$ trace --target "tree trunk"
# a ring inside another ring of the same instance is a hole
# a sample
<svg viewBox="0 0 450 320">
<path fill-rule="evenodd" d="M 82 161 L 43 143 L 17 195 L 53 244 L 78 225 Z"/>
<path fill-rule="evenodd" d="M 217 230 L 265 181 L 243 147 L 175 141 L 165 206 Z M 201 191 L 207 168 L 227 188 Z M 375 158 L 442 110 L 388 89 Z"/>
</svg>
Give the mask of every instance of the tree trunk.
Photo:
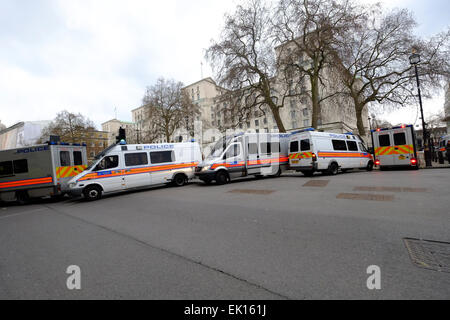
<svg viewBox="0 0 450 320">
<path fill-rule="evenodd" d="M 362 116 L 362 112 L 364 108 L 364 105 L 359 104 L 355 102 L 355 107 L 357 123 L 357 128 L 360 136 L 363 137 L 366 135 L 366 131 L 364 125 L 363 119 Z"/>
<path fill-rule="evenodd" d="M 271 107 L 271 112 L 272 110 L 273 115 L 278 127 L 279 132 L 281 133 L 285 133 L 286 131 L 286 130 L 282 121 L 280 114 L 279 108 L 277 107 Z"/>
<path fill-rule="evenodd" d="M 319 80 L 318 75 L 314 75 L 310 78 L 311 86 L 311 90 L 312 112 L 312 122 L 311 126 L 316 129 L 318 128 L 319 123 L 318 123 L 321 111 L 320 109 L 319 94 Z"/>
</svg>

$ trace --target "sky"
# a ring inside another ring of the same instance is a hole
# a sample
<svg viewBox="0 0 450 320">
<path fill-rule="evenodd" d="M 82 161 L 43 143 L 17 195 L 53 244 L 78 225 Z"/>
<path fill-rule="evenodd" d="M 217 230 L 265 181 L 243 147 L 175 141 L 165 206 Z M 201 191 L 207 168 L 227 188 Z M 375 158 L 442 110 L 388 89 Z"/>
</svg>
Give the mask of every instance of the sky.
<svg viewBox="0 0 450 320">
<path fill-rule="evenodd" d="M 0 121 L 8 127 L 20 121 L 52 120 L 59 111 L 66 109 L 72 112 L 79 112 L 91 119 L 100 129 L 103 122 L 116 118 L 127 121 L 131 121 L 131 110 L 140 106 L 146 87 L 153 84 L 159 77 L 172 78 L 188 85 L 212 74 L 211 70 L 204 58 L 204 53 L 213 38 L 217 38 L 223 25 L 223 16 L 234 9 L 240 0 L 168 0 L 160 1 L 138 0 L 0 0 Z M 386 7 L 406 7 L 413 11 L 419 24 L 417 31 L 418 35 L 429 36 L 445 29 L 450 20 L 450 2 L 446 0 L 419 1 L 415 0 L 385 0 Z M 412 123 L 417 120 L 415 106 L 382 116 L 396 122 L 402 121 Z M 424 100 L 425 113 L 432 114 L 443 108 L 444 96 L 442 92 L 432 100 Z M 362 0 L 371 4 L 377 1 Z"/>
</svg>

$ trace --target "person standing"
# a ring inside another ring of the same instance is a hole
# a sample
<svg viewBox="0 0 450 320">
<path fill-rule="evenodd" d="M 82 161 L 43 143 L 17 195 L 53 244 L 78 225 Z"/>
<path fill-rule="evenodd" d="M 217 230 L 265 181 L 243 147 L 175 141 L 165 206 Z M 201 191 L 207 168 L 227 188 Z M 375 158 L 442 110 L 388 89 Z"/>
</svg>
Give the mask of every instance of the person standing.
<svg viewBox="0 0 450 320">
<path fill-rule="evenodd" d="M 446 150 L 446 154 L 447 160 L 449 163 L 450 165 L 450 139 L 448 142 L 447 140 Z"/>
</svg>

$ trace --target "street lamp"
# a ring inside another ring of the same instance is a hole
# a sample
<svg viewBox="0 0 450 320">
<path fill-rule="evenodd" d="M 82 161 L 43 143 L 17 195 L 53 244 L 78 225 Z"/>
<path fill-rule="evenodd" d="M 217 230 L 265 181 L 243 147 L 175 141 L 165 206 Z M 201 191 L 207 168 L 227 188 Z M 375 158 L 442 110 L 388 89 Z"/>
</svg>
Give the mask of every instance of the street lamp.
<svg viewBox="0 0 450 320">
<path fill-rule="evenodd" d="M 427 168 L 432 166 L 429 145 L 428 136 L 423 110 L 422 98 L 421 95 L 420 82 L 418 72 L 418 68 L 417 66 L 421 61 L 420 55 L 415 52 L 415 50 L 413 50 L 413 54 L 409 57 L 410 61 L 410 64 L 414 66 L 415 70 L 415 74 L 417 83 L 418 92 L 420 108 L 422 120 L 423 135 L 424 155 Z"/>
</svg>

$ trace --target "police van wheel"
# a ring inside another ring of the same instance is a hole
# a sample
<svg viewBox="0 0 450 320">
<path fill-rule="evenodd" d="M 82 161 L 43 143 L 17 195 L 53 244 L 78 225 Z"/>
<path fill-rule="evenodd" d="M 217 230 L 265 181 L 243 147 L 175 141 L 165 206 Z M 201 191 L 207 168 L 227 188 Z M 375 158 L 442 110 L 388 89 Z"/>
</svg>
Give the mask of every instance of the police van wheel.
<svg viewBox="0 0 450 320">
<path fill-rule="evenodd" d="M 281 168 L 279 168 L 275 175 L 273 175 L 271 176 L 276 178 L 281 176 L 282 172 L 281 173 Z"/>
<path fill-rule="evenodd" d="M 185 185 L 187 181 L 187 179 L 185 175 L 182 174 L 178 174 L 174 177 L 173 181 L 173 185 L 177 187 L 180 187 Z"/>
<path fill-rule="evenodd" d="M 338 163 L 332 162 L 334 163 L 331 163 L 328 169 L 328 174 L 333 175 L 337 175 L 338 173 L 339 168 L 337 164 Z"/>
<path fill-rule="evenodd" d="M 27 191 L 20 191 L 16 193 L 16 197 L 17 201 L 20 205 L 24 205 L 29 203 L 30 202 L 30 198 Z"/>
<path fill-rule="evenodd" d="M 102 195 L 102 191 L 100 187 L 98 186 L 89 186 L 85 188 L 83 192 L 84 198 L 89 201 L 93 201 L 98 200 L 100 199 Z"/>
<path fill-rule="evenodd" d="M 370 172 L 371 171 L 373 171 L 374 165 L 375 164 L 371 161 L 369 161 L 369 163 L 367 165 L 366 170 Z"/>
<path fill-rule="evenodd" d="M 229 180 L 228 175 L 225 171 L 219 171 L 216 175 L 216 179 L 215 179 L 217 184 L 220 185 L 226 184 Z"/>
</svg>

